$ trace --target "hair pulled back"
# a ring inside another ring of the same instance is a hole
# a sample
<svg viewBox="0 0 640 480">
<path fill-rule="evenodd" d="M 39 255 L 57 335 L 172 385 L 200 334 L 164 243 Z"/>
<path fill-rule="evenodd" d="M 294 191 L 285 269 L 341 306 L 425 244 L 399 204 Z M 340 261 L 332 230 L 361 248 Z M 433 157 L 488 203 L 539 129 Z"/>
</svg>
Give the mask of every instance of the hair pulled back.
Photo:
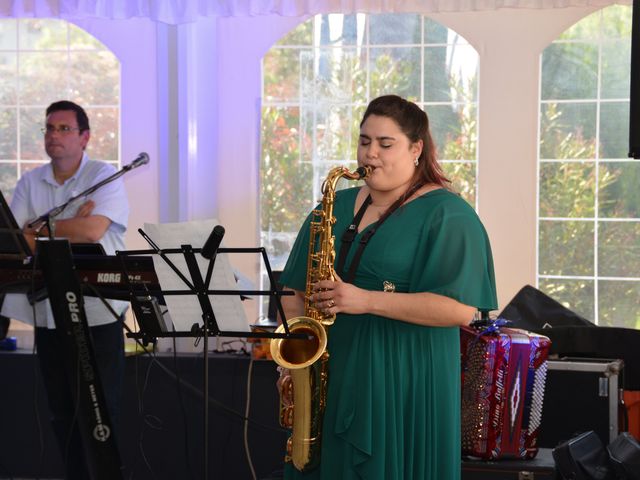
<svg viewBox="0 0 640 480">
<path fill-rule="evenodd" d="M 384 116 L 393 120 L 413 144 L 421 140 L 423 144 L 422 152 L 418 158 L 419 163 L 415 170 L 411 189 L 411 194 L 425 184 L 436 184 L 444 188 L 451 182 L 446 177 L 436 158 L 435 146 L 430 132 L 428 115 L 414 103 L 396 95 L 385 95 L 376 98 L 370 102 L 363 116 L 360 126 L 361 127 L 370 115 Z"/>
</svg>

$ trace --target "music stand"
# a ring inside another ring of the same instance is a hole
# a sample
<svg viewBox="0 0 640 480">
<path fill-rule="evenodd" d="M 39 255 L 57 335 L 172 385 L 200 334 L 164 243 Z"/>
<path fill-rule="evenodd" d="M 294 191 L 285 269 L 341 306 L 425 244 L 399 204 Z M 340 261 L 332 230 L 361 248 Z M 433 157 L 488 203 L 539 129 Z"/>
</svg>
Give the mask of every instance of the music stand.
<svg viewBox="0 0 640 480">
<path fill-rule="evenodd" d="M 0 192 L 0 258 L 25 259 L 32 256 L 33 254 L 25 238 L 22 230 L 18 225 L 16 220 L 1 191 Z"/>
<path fill-rule="evenodd" d="M 240 331 L 223 331 L 219 327 L 208 295 L 233 295 L 237 296 L 268 295 L 275 300 L 281 318 L 286 318 L 280 299 L 284 295 L 294 295 L 292 291 L 279 290 L 264 247 L 232 248 L 217 248 L 210 260 L 205 280 L 202 275 L 195 254 L 202 254 L 202 248 L 194 248 L 190 245 L 183 245 L 179 248 L 169 249 L 160 249 L 142 229 L 137 230 L 152 248 L 151 250 L 134 250 L 117 252 L 117 255 L 159 255 L 176 274 L 187 287 L 183 290 L 174 290 L 146 291 L 150 296 L 187 295 L 196 295 L 201 309 L 203 322 L 202 327 L 195 323 L 189 332 L 143 332 L 126 334 L 130 338 L 147 340 L 151 337 L 186 337 L 203 338 L 204 431 L 204 478 L 208 479 L 208 454 L 209 396 L 208 353 L 209 337 L 284 338 L 307 340 L 307 335 L 290 333 L 287 323 L 283 322 L 285 333 Z M 217 253 L 260 253 L 270 281 L 271 290 L 208 290 Z M 182 254 L 188 267 L 190 279 L 177 268 L 167 256 L 169 254 Z M 123 272 L 126 278 L 128 272 Z"/>
<path fill-rule="evenodd" d="M 1 191 L 0 192 L 0 259 L 4 261 L 5 272 L 9 270 L 16 269 L 21 270 L 33 260 L 33 253 L 26 239 Z M 8 275 L 4 276 L 0 270 L 0 296 L 9 293 L 30 293 L 35 284 L 30 280 L 12 278 Z"/>
</svg>

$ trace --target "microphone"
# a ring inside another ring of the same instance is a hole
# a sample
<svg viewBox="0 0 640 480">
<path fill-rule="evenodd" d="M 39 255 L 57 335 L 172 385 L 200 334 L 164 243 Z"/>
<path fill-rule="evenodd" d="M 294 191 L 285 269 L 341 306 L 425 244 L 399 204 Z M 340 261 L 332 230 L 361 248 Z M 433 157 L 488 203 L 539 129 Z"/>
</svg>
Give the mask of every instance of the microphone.
<svg viewBox="0 0 640 480">
<path fill-rule="evenodd" d="M 217 251 L 220 246 L 223 237 L 225 233 L 225 229 L 220 225 L 216 225 L 213 229 L 207 240 L 201 250 L 201 255 L 206 259 L 210 260 L 215 256 Z"/>
<path fill-rule="evenodd" d="M 129 165 L 125 167 L 128 170 L 134 169 L 138 167 L 146 164 L 150 162 L 149 155 L 145 152 L 141 152 L 136 159 L 132 161 Z"/>
<path fill-rule="evenodd" d="M 105 185 L 115 180 L 131 170 L 149 162 L 149 156 L 145 151 L 139 154 L 137 158 L 128 165 L 123 167 L 118 171 L 101 181 L 95 184 L 78 194 L 69 199 L 64 203 L 55 207 L 31 222 L 28 226 L 30 228 L 39 223 L 45 222 L 50 227 L 52 226 L 52 220 L 59 215 L 71 204 L 79 198 L 86 197 Z M 53 229 L 49 228 L 51 233 Z"/>
</svg>

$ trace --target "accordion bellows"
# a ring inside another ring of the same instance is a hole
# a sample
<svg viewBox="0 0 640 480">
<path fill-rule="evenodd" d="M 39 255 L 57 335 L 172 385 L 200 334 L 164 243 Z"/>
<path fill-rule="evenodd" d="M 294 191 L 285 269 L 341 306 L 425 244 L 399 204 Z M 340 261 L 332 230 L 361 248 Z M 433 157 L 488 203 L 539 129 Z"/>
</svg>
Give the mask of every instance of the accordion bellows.
<svg viewBox="0 0 640 480">
<path fill-rule="evenodd" d="M 547 337 L 518 329 L 503 327 L 472 327 L 461 327 L 462 395 L 461 404 L 462 454 L 485 459 L 512 458 L 533 458 L 538 453 L 537 440 L 541 419 L 549 349 L 551 342 Z"/>
</svg>

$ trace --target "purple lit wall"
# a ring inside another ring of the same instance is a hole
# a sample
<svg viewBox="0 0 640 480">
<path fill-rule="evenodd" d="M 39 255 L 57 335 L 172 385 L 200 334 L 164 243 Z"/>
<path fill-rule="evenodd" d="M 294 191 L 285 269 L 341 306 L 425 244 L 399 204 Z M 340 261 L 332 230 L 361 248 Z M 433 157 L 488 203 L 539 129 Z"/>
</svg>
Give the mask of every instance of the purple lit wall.
<svg viewBox="0 0 640 480">
<path fill-rule="evenodd" d="M 127 192 L 131 206 L 130 227 L 127 237 L 127 243 L 130 248 L 144 247 L 143 241 L 135 231 L 144 221 L 157 221 L 159 214 L 158 164 L 156 76 L 156 45 L 155 38 L 156 24 L 149 20 L 143 19 L 121 20 L 85 19 L 74 23 L 94 36 L 107 46 L 120 59 L 121 69 L 121 124 L 120 148 L 122 164 L 130 163 L 140 152 L 147 152 L 151 159 L 151 163 L 132 172 L 124 177 Z"/>
</svg>

